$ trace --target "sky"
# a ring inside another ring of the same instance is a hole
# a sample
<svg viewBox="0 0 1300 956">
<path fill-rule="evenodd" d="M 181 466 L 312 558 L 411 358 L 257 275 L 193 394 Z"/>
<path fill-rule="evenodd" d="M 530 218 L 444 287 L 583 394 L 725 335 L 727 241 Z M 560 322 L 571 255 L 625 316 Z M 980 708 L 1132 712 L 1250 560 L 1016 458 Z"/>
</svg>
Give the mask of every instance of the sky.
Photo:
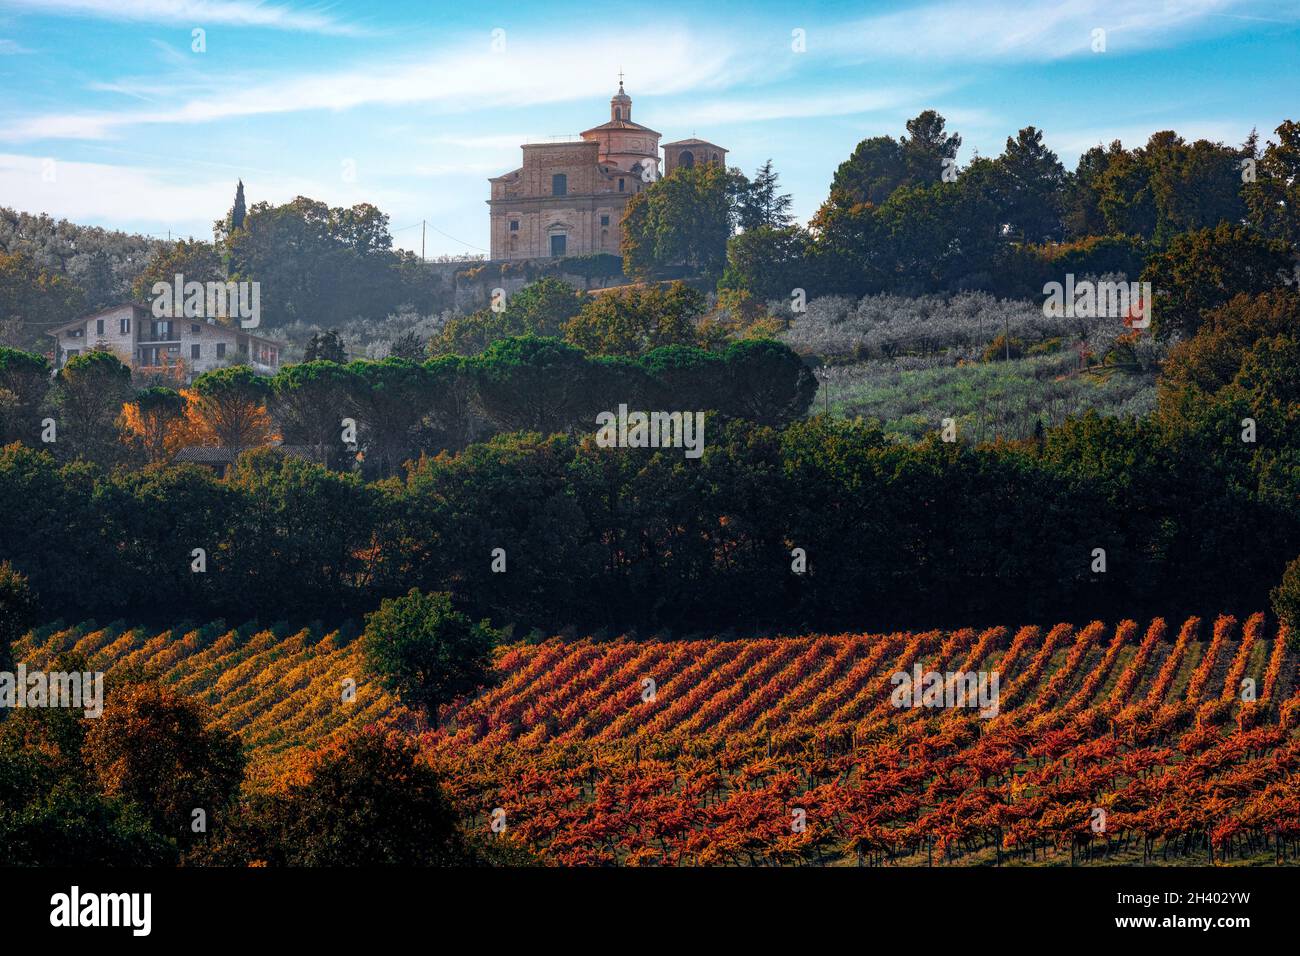
<svg viewBox="0 0 1300 956">
<path fill-rule="evenodd" d="M 328 2 L 228 0 L 0 0 L 0 205 L 125 231 L 211 239 L 212 222 L 226 215 L 241 177 L 249 204 L 306 195 L 335 207 L 370 201 L 388 214 L 396 246 L 419 252 L 423 220 L 427 256 L 487 252 L 489 178 L 520 166 L 520 144 L 574 134 L 605 121 L 622 70 L 636 121 L 663 133 L 663 143 L 695 135 L 729 149 L 729 162 L 750 173 L 770 157 L 802 222 L 822 203 L 835 169 L 864 137 L 903 134 L 905 121 L 927 107 L 937 109 L 963 138 L 959 160 L 1000 154 L 1009 135 L 1035 124 L 1069 169 L 1089 146 L 1118 139 L 1134 147 L 1160 129 L 1239 145 L 1254 127 L 1265 140 L 1284 119 L 1300 119 L 1300 1 L 1224 0 L 945 0 L 923 3 L 828 2 L 590 3 L 567 2 L 448 3 L 443 0 Z"/>
</svg>

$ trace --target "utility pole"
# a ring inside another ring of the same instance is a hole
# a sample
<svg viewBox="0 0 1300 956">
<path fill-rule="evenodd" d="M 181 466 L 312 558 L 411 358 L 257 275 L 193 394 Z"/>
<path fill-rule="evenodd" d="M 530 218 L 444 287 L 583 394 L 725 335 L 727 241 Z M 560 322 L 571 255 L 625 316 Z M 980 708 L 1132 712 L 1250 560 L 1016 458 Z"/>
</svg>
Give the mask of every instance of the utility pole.
<svg viewBox="0 0 1300 956">
<path fill-rule="evenodd" d="M 421 258 L 423 262 L 425 259 L 425 225 L 426 221 L 422 219 L 421 227 L 422 225 L 421 252 Z"/>
</svg>

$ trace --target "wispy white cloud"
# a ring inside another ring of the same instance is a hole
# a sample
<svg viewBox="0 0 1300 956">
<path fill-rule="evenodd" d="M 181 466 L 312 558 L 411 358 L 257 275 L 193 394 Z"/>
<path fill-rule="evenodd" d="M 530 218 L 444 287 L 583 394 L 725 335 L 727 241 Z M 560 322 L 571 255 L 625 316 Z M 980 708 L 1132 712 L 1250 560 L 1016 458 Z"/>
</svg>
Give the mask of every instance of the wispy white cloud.
<svg viewBox="0 0 1300 956">
<path fill-rule="evenodd" d="M 4 38 L 0 38 L 0 55 L 12 55 L 29 54 L 33 52 L 11 39 Z"/>
<path fill-rule="evenodd" d="M 182 23 L 195 27 L 214 25 L 269 28 L 327 34 L 349 35 L 361 32 L 358 28 L 340 21 L 316 7 L 295 8 L 285 4 L 262 3 L 255 0 L 0 0 L 0 5 L 29 10 L 37 13 L 156 23 Z"/>
<path fill-rule="evenodd" d="M 942 91 L 935 89 L 897 89 L 854 90 L 795 95 L 776 95 L 768 97 L 748 97 L 707 100 L 670 111 L 670 118 L 675 125 L 722 125 L 730 123 L 748 123 L 797 118 L 808 118 L 889 112 L 924 102 Z"/>
<path fill-rule="evenodd" d="M 81 220 L 103 220 L 126 223 L 151 222 L 168 224 L 185 218 L 185 213 L 202 211 L 211 220 L 211 210 L 225 208 L 229 201 L 229 177 L 203 182 L 192 180 L 182 185 L 149 169 L 52 160 L 13 154 L 0 154 L 0 204 L 46 212 L 52 215 Z"/>
<path fill-rule="evenodd" d="M 0 153 L 0 205 L 40 212 L 81 222 L 111 222 L 123 227 L 155 232 L 160 228 L 196 229 L 194 235 L 207 238 L 212 220 L 230 205 L 233 193 L 234 172 L 219 171 L 197 175 L 191 170 L 143 165 L 132 166 L 47 159 L 25 155 Z M 250 195 L 276 203 L 285 202 L 298 195 L 309 195 L 338 206 L 365 201 L 375 202 L 385 209 L 408 208 L 417 197 L 363 178 L 351 183 L 340 180 L 325 181 L 293 175 L 253 174 L 242 173 Z"/>
<path fill-rule="evenodd" d="M 620 68 L 636 80 L 635 93 L 664 95 L 723 86 L 755 67 L 738 63 L 735 48 L 719 37 L 678 30 L 658 32 L 642 31 L 637 46 L 626 49 L 621 35 L 510 38 L 507 52 L 492 52 L 487 36 L 466 38 L 431 56 L 394 61 L 392 57 L 324 72 L 294 75 L 242 84 L 228 79 L 210 93 L 161 108 L 37 115 L 13 121 L 0 135 L 15 142 L 45 139 L 106 139 L 131 126 L 204 123 L 239 117 L 318 110 L 342 111 L 363 106 L 423 105 L 445 113 L 585 100 L 609 94 Z"/>
<path fill-rule="evenodd" d="M 861 20 L 823 33 L 809 30 L 808 53 L 822 52 L 864 60 L 918 59 L 949 63 L 961 61 L 1049 61 L 1093 52 L 1094 30 L 1104 30 L 1107 54 L 1121 54 L 1172 45 L 1194 29 L 1234 29 L 1229 19 L 1223 16 L 1228 9 L 1240 5 L 1241 0 L 1167 0 L 1143 2 L 1124 0 L 996 0 L 989 2 L 947 1 Z"/>
</svg>

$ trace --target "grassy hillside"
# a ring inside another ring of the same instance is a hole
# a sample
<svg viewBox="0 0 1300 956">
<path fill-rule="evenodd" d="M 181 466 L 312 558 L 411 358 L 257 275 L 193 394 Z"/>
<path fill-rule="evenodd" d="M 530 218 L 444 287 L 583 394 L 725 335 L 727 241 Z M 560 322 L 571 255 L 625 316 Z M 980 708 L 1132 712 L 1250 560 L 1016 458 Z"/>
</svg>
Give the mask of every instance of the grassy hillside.
<svg viewBox="0 0 1300 956">
<path fill-rule="evenodd" d="M 1066 417 L 1094 410 L 1107 415 L 1145 415 L 1155 407 L 1155 373 L 1080 374 L 1078 354 L 1066 349 L 1052 354 L 1028 356 L 1008 361 L 970 362 L 959 365 L 919 363 L 912 365 L 905 360 L 881 360 L 834 367 L 829 381 L 822 381 L 812 412 L 827 410 L 842 417 L 879 419 L 886 433 L 914 440 L 940 429 L 940 418 L 951 417 L 957 420 L 958 434 L 978 442 L 1000 437 L 1016 440 L 1031 437 L 1039 420 L 1045 428 L 1061 424 Z"/>
</svg>

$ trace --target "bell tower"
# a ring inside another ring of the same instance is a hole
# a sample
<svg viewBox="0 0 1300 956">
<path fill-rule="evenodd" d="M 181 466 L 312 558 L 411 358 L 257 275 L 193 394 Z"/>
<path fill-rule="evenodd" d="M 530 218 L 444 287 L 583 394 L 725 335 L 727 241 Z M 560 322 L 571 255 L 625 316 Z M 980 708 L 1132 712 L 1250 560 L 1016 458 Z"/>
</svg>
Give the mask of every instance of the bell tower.
<svg viewBox="0 0 1300 956">
<path fill-rule="evenodd" d="M 631 121 L 631 111 L 632 99 L 624 92 L 623 75 L 620 70 L 618 92 L 612 97 L 610 103 L 611 111 L 610 118 L 611 122 Z"/>
</svg>

